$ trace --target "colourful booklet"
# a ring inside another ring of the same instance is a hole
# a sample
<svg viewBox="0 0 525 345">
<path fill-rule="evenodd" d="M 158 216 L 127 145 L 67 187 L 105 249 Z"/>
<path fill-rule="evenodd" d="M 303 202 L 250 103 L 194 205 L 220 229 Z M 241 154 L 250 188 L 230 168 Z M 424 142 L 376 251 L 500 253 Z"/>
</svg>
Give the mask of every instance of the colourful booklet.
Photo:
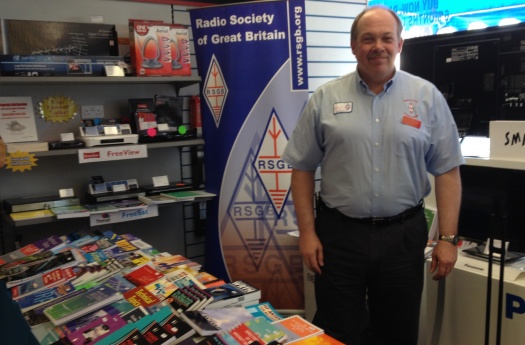
<svg viewBox="0 0 525 345">
<path fill-rule="evenodd" d="M 218 332 L 231 330 L 236 326 L 249 320 L 253 319 L 253 315 L 244 307 L 233 307 L 231 308 L 225 308 L 206 310 L 185 311 L 180 314 L 181 318 L 195 329 L 200 335 L 205 336 L 212 335 Z"/>
<path fill-rule="evenodd" d="M 96 319 L 87 325 L 67 335 L 67 339 L 71 342 L 72 345 L 77 345 L 94 344 L 127 324 L 120 316 L 107 314 Z"/>
<path fill-rule="evenodd" d="M 246 307 L 247 310 L 251 312 L 254 317 L 263 317 L 267 319 L 267 320 L 271 322 L 283 319 L 284 317 L 268 302 L 263 302 L 252 306 Z"/>
<path fill-rule="evenodd" d="M 37 307 L 55 299 L 71 293 L 75 291 L 75 287 L 69 282 L 65 282 L 56 286 L 46 289 L 38 291 L 32 294 L 27 295 L 16 300 L 22 312 L 33 309 Z"/>
<path fill-rule="evenodd" d="M 287 340 L 287 334 L 281 329 L 274 325 L 264 317 L 256 317 L 251 320 L 247 321 L 243 323 L 260 338 L 265 344 L 269 344 L 275 342 L 281 344 Z"/>
<path fill-rule="evenodd" d="M 71 206 L 67 206 L 57 207 L 51 208 L 51 211 L 55 214 L 57 219 L 78 218 L 85 217 L 89 217 L 90 213 L 88 209 L 81 205 L 69 205 Z"/>
<path fill-rule="evenodd" d="M 161 193 L 161 195 L 171 198 L 172 198 L 178 201 L 193 201 L 197 199 L 202 199 L 211 198 L 216 196 L 216 194 L 207 192 L 205 191 L 198 190 L 194 190 L 192 191 L 180 191 L 164 193 Z"/>
<path fill-rule="evenodd" d="M 56 325 L 60 325 L 79 317 L 101 308 L 118 300 L 122 299 L 122 294 L 108 286 L 102 285 L 90 289 L 81 294 L 49 307 L 44 310 L 44 314 Z"/>
<path fill-rule="evenodd" d="M 40 275 L 35 275 L 34 278 L 11 288 L 11 295 L 13 300 L 16 300 L 27 295 L 55 286 L 59 284 L 67 281 L 76 277 L 72 268 L 58 268 L 47 272 L 45 272 Z"/>
<path fill-rule="evenodd" d="M 273 322 L 273 324 L 285 332 L 287 336 L 287 344 L 318 335 L 323 334 L 324 330 L 316 326 L 305 319 L 298 315 L 294 315 L 289 317 Z"/>
</svg>

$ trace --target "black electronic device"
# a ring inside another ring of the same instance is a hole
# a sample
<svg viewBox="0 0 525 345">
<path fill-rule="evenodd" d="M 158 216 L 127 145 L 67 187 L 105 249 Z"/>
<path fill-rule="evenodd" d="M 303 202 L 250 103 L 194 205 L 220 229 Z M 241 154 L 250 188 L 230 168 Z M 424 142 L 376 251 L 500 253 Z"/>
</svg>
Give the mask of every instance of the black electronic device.
<svg viewBox="0 0 525 345">
<path fill-rule="evenodd" d="M 119 192 L 112 192 L 92 194 L 90 193 L 86 193 L 86 198 L 89 203 L 99 203 L 120 200 L 137 198 L 139 196 L 145 196 L 146 194 L 145 190 L 141 188 L 132 188 L 134 189 L 129 189 L 125 191 Z"/>
<path fill-rule="evenodd" d="M 111 181 L 105 181 L 103 176 L 98 175 L 96 176 L 91 176 L 88 186 L 88 191 L 86 194 L 87 200 L 91 203 L 97 203 L 104 202 L 127 199 L 136 198 L 139 196 L 145 196 L 145 190 L 139 187 L 139 185 L 136 179 L 119 180 Z"/>
<path fill-rule="evenodd" d="M 145 195 L 147 196 L 158 195 L 162 193 L 166 193 L 187 190 L 191 190 L 195 188 L 191 185 L 187 184 L 183 182 L 177 182 L 175 183 L 170 183 L 169 185 L 163 186 L 155 186 L 151 185 L 147 186 L 142 186 L 141 188 L 145 190 Z"/>
<path fill-rule="evenodd" d="M 525 120 L 525 112 L 522 111 L 525 104 L 525 88 L 523 83 L 525 70 L 525 23 L 444 34 L 405 39 L 400 60 L 402 70 L 421 77 L 434 83 L 445 97 L 458 125 L 459 135 L 488 136 L 490 120 Z"/>
<path fill-rule="evenodd" d="M 152 143 L 163 142 L 183 140 L 191 139 L 196 137 L 196 129 L 187 129 L 185 133 L 183 134 L 175 131 L 171 132 L 165 132 L 157 131 L 154 136 L 144 135 L 139 135 L 138 140 L 139 143 Z"/>
<path fill-rule="evenodd" d="M 483 260 L 488 261 L 490 255 L 485 252 L 485 244 L 471 248 L 465 249 L 462 252 L 470 256 Z M 506 262 L 514 260 L 519 259 L 525 256 L 525 253 L 518 252 L 514 252 L 506 251 L 504 261 Z M 493 255 L 493 260 L 496 262 L 501 262 L 501 255 Z"/>
<path fill-rule="evenodd" d="M 138 143 L 149 143 L 173 141 L 188 139 L 196 137 L 196 130 L 189 125 L 183 122 L 183 98 L 164 95 L 155 95 L 155 98 L 134 98 L 128 100 L 130 108 L 130 123 L 132 131 L 138 135 Z"/>
<path fill-rule="evenodd" d="M 485 242 L 492 232 L 492 226 L 495 222 L 495 215 L 505 215 L 507 225 L 506 230 L 506 239 L 509 243 L 508 251 L 513 252 L 525 252 L 525 212 L 523 212 L 523 190 L 525 190 L 525 171 L 519 170 L 464 165 L 460 167 L 462 182 L 462 200 L 458 228 L 460 237 L 473 239 L 480 243 Z M 494 239 L 502 239 L 501 229 L 494 232 Z"/>
<path fill-rule="evenodd" d="M 53 150 L 58 149 L 66 149 L 77 148 L 81 148 L 85 147 L 85 143 L 79 140 L 75 140 L 73 141 L 60 141 L 50 142 L 49 145 L 49 149 Z"/>
</svg>

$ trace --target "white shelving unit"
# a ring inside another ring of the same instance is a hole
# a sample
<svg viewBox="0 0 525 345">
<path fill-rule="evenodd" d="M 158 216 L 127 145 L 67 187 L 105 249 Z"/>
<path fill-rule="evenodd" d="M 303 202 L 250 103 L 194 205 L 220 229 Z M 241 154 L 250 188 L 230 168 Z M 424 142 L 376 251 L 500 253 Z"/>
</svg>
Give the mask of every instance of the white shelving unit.
<svg viewBox="0 0 525 345">
<path fill-rule="evenodd" d="M 141 159 L 83 164 L 79 164 L 77 157 L 79 151 L 84 148 L 62 149 L 34 153 L 38 165 L 23 173 L 1 169 L 0 174 L 0 200 L 12 198 L 38 196 L 55 194 L 60 188 L 73 188 L 76 196 L 84 202 L 83 198 L 89 177 L 101 174 L 107 180 L 134 178 L 138 179 L 140 185 L 151 184 L 151 177 L 169 174 L 172 183 L 178 180 L 191 183 L 193 174 L 192 161 L 196 156 L 194 151 L 205 143 L 200 137 L 186 139 L 145 144 L 148 150 L 148 158 Z M 177 77 L 101 77 L 93 76 L 33 77 L 0 77 L 0 96 L 32 96 L 34 108 L 40 100 L 50 96 L 63 95 L 73 98 L 77 104 L 102 104 L 109 114 L 105 117 L 114 118 L 129 112 L 127 103 L 129 98 L 152 97 L 156 94 L 179 95 L 186 97 L 193 94 L 201 80 L 199 76 Z M 186 202 L 182 206 L 162 207 L 157 217 L 137 221 L 132 225 L 115 225 L 145 238 L 159 247 L 171 245 L 175 248 L 159 248 L 171 252 L 187 253 L 189 244 L 193 253 L 204 252 L 203 237 L 193 236 L 191 220 L 194 215 L 194 206 Z M 73 231 L 78 224 L 85 226 L 86 220 L 81 220 L 44 222 L 34 225 L 19 225 L 11 222 L 8 215 L 4 214 L 0 234 L 0 251 L 9 252 L 22 235 L 26 238 L 33 234 L 66 227 L 66 231 Z M 75 118 L 68 123 L 51 123 L 37 118 L 37 127 L 40 141 L 50 141 L 50 137 L 58 139 L 58 133 L 78 131 L 79 118 Z M 63 224 L 71 224 L 69 228 Z M 199 244 L 193 246 L 192 241 Z"/>
</svg>

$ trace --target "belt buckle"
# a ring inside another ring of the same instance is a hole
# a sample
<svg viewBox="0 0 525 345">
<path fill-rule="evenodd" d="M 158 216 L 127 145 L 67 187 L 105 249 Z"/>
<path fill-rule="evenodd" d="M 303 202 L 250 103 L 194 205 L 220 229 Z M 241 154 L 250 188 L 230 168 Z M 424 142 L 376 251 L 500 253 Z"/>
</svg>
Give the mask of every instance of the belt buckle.
<svg viewBox="0 0 525 345">
<path fill-rule="evenodd" d="M 381 222 L 386 218 L 383 217 L 375 217 L 371 219 L 371 223 L 374 225 L 375 225 Z"/>
</svg>

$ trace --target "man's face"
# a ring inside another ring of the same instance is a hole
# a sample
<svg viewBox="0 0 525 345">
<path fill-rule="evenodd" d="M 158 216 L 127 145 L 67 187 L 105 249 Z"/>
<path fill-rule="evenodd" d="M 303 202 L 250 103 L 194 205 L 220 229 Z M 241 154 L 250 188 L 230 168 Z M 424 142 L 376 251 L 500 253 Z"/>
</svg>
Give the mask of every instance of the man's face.
<svg viewBox="0 0 525 345">
<path fill-rule="evenodd" d="M 397 54 L 401 52 L 403 41 L 398 38 L 396 19 L 386 10 L 376 9 L 365 14 L 358 23 L 356 39 L 351 41 L 351 48 L 358 62 L 358 68 L 363 79 L 367 82 L 385 82 L 392 77 L 395 68 L 394 64 Z"/>
</svg>

